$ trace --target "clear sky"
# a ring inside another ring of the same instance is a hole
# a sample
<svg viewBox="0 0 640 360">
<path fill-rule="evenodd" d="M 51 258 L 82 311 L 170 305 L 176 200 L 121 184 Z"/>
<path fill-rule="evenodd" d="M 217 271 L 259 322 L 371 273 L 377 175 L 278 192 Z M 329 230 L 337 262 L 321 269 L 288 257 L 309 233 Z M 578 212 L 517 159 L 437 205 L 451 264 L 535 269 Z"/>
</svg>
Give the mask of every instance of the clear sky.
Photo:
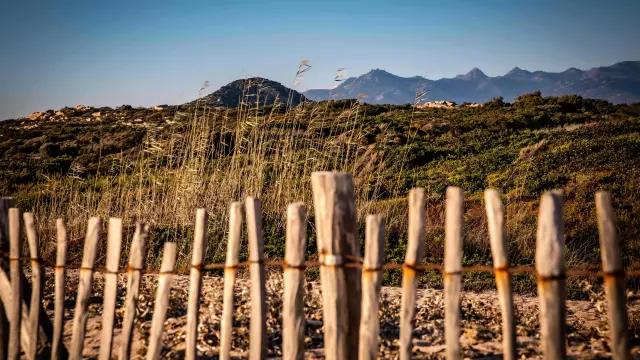
<svg viewBox="0 0 640 360">
<path fill-rule="evenodd" d="M 586 69 L 626 60 L 640 60 L 640 0 L 505 0 L 389 1 L 374 0 L 358 1 L 288 1 L 246 0 L 166 1 L 8 0 L 0 6 L 0 119 L 23 116 L 31 112 L 80 104 L 99 106 L 178 104 L 195 99 L 202 83 L 208 79 L 211 91 L 233 80 L 247 76 L 262 76 L 290 86 L 299 61 L 306 58 L 313 67 L 298 89 L 330 87 L 336 68 L 347 67 L 349 76 L 357 76 L 376 67 L 403 76 L 422 75 L 432 79 L 451 77 L 477 66 L 490 76 L 502 75 L 515 66 L 530 70 L 561 71 L 571 67 Z"/>
</svg>

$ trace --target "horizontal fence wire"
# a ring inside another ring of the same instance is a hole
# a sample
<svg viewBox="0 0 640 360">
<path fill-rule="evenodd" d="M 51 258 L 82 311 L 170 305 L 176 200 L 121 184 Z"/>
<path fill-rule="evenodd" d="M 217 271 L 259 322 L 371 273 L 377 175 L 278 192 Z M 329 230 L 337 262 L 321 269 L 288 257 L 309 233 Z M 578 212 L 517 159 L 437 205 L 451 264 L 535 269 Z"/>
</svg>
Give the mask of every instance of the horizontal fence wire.
<svg viewBox="0 0 640 360">
<path fill-rule="evenodd" d="M 244 261 L 232 266 L 221 263 L 190 265 L 175 269 L 171 272 L 142 268 L 127 267 L 112 271 L 102 267 L 87 268 L 77 264 L 57 265 L 51 260 L 44 258 L 33 258 L 29 257 L 11 258 L 7 252 L 0 250 L 0 256 L 10 261 L 28 261 L 41 264 L 46 268 L 80 270 L 90 270 L 98 273 L 109 274 L 123 274 L 132 271 L 137 271 L 143 274 L 187 274 L 192 268 L 203 272 L 247 267 L 256 263 L 261 263 L 267 266 L 280 267 L 284 269 L 295 269 L 304 270 L 310 268 L 318 268 L 322 266 L 333 267 L 356 268 L 369 272 L 371 271 L 398 270 L 408 269 L 420 272 L 427 270 L 435 270 L 445 273 L 443 264 L 428 264 L 410 265 L 402 263 L 385 263 L 379 268 L 366 268 L 362 263 L 363 257 L 347 255 L 342 256 L 349 261 L 342 264 L 328 264 L 318 261 L 306 261 L 301 265 L 291 266 L 282 260 Z M 565 273 L 565 277 L 598 277 L 602 278 L 613 277 L 640 277 L 640 269 L 632 269 L 621 272 L 603 272 L 598 265 L 583 265 L 585 266 L 568 267 Z M 486 265 L 476 265 L 472 266 L 463 266 L 458 273 L 484 272 L 491 273 L 507 272 L 513 274 L 530 274 L 537 275 L 536 268 L 532 266 L 514 266 L 498 268 Z"/>
</svg>

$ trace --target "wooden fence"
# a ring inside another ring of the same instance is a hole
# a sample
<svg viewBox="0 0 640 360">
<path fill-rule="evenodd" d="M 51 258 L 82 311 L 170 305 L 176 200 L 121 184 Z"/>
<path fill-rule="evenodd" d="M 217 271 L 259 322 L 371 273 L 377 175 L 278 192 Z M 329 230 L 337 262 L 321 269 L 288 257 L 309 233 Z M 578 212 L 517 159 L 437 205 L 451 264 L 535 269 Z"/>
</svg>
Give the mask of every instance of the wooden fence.
<svg viewBox="0 0 640 360">
<path fill-rule="evenodd" d="M 302 359 L 304 354 L 304 269 L 309 266 L 319 266 L 322 287 L 325 355 L 327 359 L 375 359 L 378 355 L 379 315 L 378 311 L 382 269 L 401 268 L 403 273 L 399 344 L 399 359 L 411 359 L 418 273 L 426 269 L 440 269 L 444 277 L 446 357 L 460 360 L 460 276 L 465 271 L 491 271 L 495 273 L 503 324 L 503 357 L 514 360 L 517 355 L 511 277 L 513 272 L 526 271 L 537 273 L 540 307 L 541 342 L 545 359 L 566 358 L 565 283 L 567 275 L 594 275 L 604 277 L 611 333 L 610 346 L 614 359 L 629 359 L 629 339 L 624 277 L 640 275 L 637 271 L 624 273 L 610 195 L 602 192 L 595 195 L 602 254 L 602 271 L 565 268 L 561 192 L 550 192 L 543 194 L 540 205 L 535 268 L 509 266 L 503 207 L 497 190 L 486 190 L 485 199 L 490 241 L 494 262 L 493 267 L 462 267 L 462 250 L 464 202 L 462 189 L 451 187 L 446 191 L 445 264 L 422 264 L 426 239 L 425 189 L 414 189 L 409 192 L 408 241 L 404 264 L 383 264 L 385 219 L 378 215 L 367 215 L 364 258 L 360 257 L 352 175 L 341 173 L 319 172 L 312 175 L 312 184 L 319 262 L 305 261 L 307 209 L 303 203 L 290 204 L 287 210 L 285 261 L 264 261 L 261 206 L 257 198 L 247 198 L 245 203 L 235 202 L 230 205 L 227 256 L 224 264 L 203 264 L 208 214 L 204 209 L 197 210 L 191 262 L 186 333 L 186 359 L 195 359 L 203 270 L 224 269 L 223 313 L 221 319 L 220 359 L 230 359 L 233 312 L 233 293 L 238 267 L 246 266 L 250 268 L 251 291 L 250 359 L 264 359 L 267 353 L 265 264 L 281 265 L 284 269 L 283 338 L 283 359 Z M 63 220 L 57 222 L 57 257 L 54 264 L 40 257 L 33 214 L 23 213 L 30 257 L 22 256 L 20 214 L 9 198 L 0 201 L 0 245 L 9 262 L 10 274 L 0 270 L 0 358 L 18 359 L 22 352 L 27 359 L 38 357 L 38 344 L 43 342 L 51 345 L 51 359 L 81 359 L 94 271 L 104 272 L 105 282 L 99 359 L 111 359 L 112 351 L 117 273 L 127 272 L 128 279 L 118 359 L 130 359 L 136 307 L 142 273 L 157 273 L 159 278 L 146 359 L 160 358 L 162 336 L 175 264 L 176 243 L 166 243 L 159 272 L 142 269 L 148 230 L 145 224 L 138 224 L 130 248 L 128 269 L 118 269 L 122 239 L 122 220 L 112 217 L 108 224 L 106 268 L 95 268 L 96 251 L 102 224 L 100 218 L 90 218 L 87 228 L 82 265 L 66 265 L 67 238 Z M 62 344 L 65 271 L 68 267 L 80 270 L 71 344 L 68 349 Z M 52 324 L 41 306 L 45 266 L 55 266 L 55 307 Z M 249 244 L 249 260 L 242 264 L 238 258 L 243 222 L 245 218 Z M 27 282 L 23 273 L 23 260 L 31 263 L 31 282 Z"/>
</svg>

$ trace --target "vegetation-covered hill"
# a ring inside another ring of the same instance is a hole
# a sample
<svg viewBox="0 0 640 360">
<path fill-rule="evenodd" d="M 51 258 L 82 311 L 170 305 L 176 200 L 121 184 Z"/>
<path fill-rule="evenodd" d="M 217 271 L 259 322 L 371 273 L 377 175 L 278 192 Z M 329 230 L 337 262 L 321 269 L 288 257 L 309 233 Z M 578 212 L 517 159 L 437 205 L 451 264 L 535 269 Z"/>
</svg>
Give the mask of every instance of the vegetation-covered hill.
<svg viewBox="0 0 640 360">
<path fill-rule="evenodd" d="M 70 110 L 66 118 L 34 121 L 24 119 L 0 122 L 0 194 L 15 197 L 22 210 L 36 212 L 46 253 L 54 251 L 54 218 L 63 217 L 68 223 L 72 239 L 81 239 L 88 216 L 121 216 L 129 226 L 139 220 L 149 222 L 152 232 L 148 263 L 154 266 L 162 241 L 178 240 L 183 265 L 187 261 L 196 207 L 206 207 L 210 212 L 209 243 L 206 255 L 208 262 L 223 261 L 225 252 L 226 215 L 230 201 L 258 195 L 263 201 L 266 250 L 270 259 L 283 256 L 283 218 L 286 204 L 297 200 L 311 204 L 310 173 L 317 170 L 339 170 L 353 173 L 360 217 L 375 212 L 387 215 L 387 261 L 401 261 L 405 252 L 406 196 L 410 187 L 423 186 L 428 192 L 427 262 L 441 262 L 443 253 L 443 194 L 448 185 L 462 186 L 467 199 L 464 264 L 491 264 L 482 203 L 482 190 L 490 186 L 501 190 L 506 207 L 511 259 L 516 264 L 532 264 L 534 259 L 536 216 L 539 197 L 546 189 L 564 189 L 567 257 L 571 264 L 600 263 L 593 194 L 600 189 L 613 192 L 626 264 L 640 267 L 640 123 L 640 105 L 613 105 L 603 101 L 583 99 L 577 96 L 545 97 L 536 92 L 519 97 L 512 105 L 497 99 L 476 107 L 414 109 L 409 106 L 365 105 L 352 101 L 309 103 L 287 110 L 269 105 L 229 109 L 210 108 L 202 102 L 159 110 L 125 108 Z M 476 273 L 465 286 L 490 285 L 490 275 Z M 315 256 L 315 236 L 310 226 L 308 256 Z M 71 261 L 78 259 L 81 240 L 71 244 Z M 422 280 L 438 285 L 438 274 L 426 272 Z M 525 274 L 518 285 L 523 290 L 534 282 Z M 385 279 L 391 283 L 398 281 L 398 273 L 388 272 Z"/>
<path fill-rule="evenodd" d="M 244 106 L 267 105 L 271 105 L 275 103 L 292 106 L 296 106 L 304 99 L 303 95 L 296 91 L 286 87 L 279 83 L 274 81 L 258 77 L 236 80 L 224 86 L 200 100 L 205 102 L 211 106 L 238 107 L 242 102 Z"/>
</svg>

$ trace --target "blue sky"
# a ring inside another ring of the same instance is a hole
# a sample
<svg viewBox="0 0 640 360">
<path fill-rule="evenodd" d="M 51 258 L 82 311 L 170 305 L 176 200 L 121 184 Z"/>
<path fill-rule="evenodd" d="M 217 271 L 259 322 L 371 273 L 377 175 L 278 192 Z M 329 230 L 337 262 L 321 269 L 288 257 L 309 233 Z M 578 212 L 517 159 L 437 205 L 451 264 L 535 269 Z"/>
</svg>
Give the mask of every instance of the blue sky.
<svg viewBox="0 0 640 360">
<path fill-rule="evenodd" d="M 0 119 L 23 116 L 31 112 L 80 104 L 99 106 L 178 104 L 194 99 L 202 83 L 208 79 L 211 91 L 233 80 L 247 76 L 263 76 L 290 86 L 299 61 L 306 58 L 313 67 L 298 89 L 330 87 L 337 68 L 347 67 L 349 76 L 357 76 L 376 67 L 403 76 L 421 75 L 432 79 L 451 77 L 477 66 L 490 76 L 502 75 L 515 66 L 530 70 L 562 71 L 572 66 L 585 69 L 626 60 L 640 60 L 640 47 L 637 39 L 640 34 L 640 0 L 543 0 L 483 1 L 479 0 L 419 1 L 262 1 L 258 0 L 226 1 L 44 1 L 6 1 L 0 8 Z"/>
</svg>

